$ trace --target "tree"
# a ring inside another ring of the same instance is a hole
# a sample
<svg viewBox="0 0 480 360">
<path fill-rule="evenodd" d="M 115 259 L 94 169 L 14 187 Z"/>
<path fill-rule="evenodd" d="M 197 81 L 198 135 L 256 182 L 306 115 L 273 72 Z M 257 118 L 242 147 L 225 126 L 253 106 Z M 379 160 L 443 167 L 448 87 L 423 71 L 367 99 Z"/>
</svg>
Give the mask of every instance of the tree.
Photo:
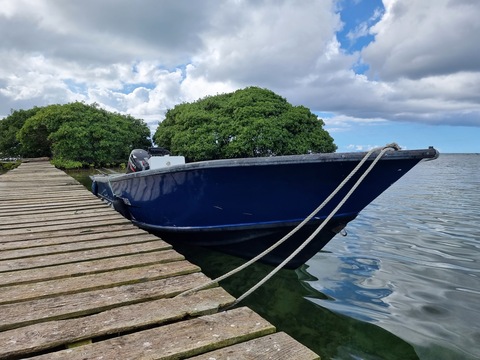
<svg viewBox="0 0 480 360">
<path fill-rule="evenodd" d="M 167 111 L 165 120 L 160 123 L 153 137 L 154 142 L 159 146 L 169 149 L 171 153 L 185 156 L 190 161 L 194 161 L 225 158 L 234 158 L 301 154 L 325 152 L 334 152 L 336 147 L 331 136 L 323 128 L 325 123 L 304 106 L 292 106 L 283 98 L 269 90 L 256 87 L 249 87 L 232 93 L 206 97 L 191 103 L 182 103 Z"/>
<path fill-rule="evenodd" d="M 17 134 L 25 123 L 27 119 L 35 115 L 41 108 L 35 107 L 28 110 L 12 110 L 10 115 L 0 121 L 0 158 L 13 157 L 24 157 L 27 152 L 17 138 Z"/>
<path fill-rule="evenodd" d="M 22 126 L 16 132 L 16 139 L 22 150 L 21 155 L 31 157 L 47 156 L 52 157 L 56 164 L 71 162 L 83 165 L 102 165 L 118 163 L 126 160 L 131 150 L 135 148 L 145 148 L 151 146 L 150 135 L 150 130 L 143 121 L 127 115 L 112 113 L 100 108 L 96 104 L 90 105 L 78 102 L 62 105 L 51 105 L 37 109 L 32 115 L 24 120 Z M 12 122 L 12 119 L 5 118 L 0 124 Z M 0 128 L 0 136 L 3 134 Z"/>
</svg>

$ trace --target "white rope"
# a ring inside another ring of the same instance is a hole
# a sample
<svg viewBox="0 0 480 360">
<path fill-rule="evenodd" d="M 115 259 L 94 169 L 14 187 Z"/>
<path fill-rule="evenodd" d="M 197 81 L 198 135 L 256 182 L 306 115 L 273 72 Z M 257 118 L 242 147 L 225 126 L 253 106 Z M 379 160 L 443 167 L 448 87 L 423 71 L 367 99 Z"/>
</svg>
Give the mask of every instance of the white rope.
<svg viewBox="0 0 480 360">
<path fill-rule="evenodd" d="M 378 155 L 366 171 L 361 176 L 350 190 L 335 208 L 316 230 L 289 256 L 273 270 L 259 282 L 235 300 L 235 302 L 228 307 L 232 307 L 236 305 L 252 293 L 261 286 L 272 277 L 288 263 L 292 259 L 311 242 L 331 219 L 344 204 L 369 173 L 384 154 L 392 148 L 384 148 Z"/>
<path fill-rule="evenodd" d="M 375 151 L 381 150 L 378 156 L 341 202 L 303 244 L 263 279 L 253 287 L 236 300 L 231 306 L 238 304 L 242 300 L 266 282 L 305 247 L 323 228 L 350 196 L 383 155 L 387 150 L 398 150 L 399 148 L 397 144 L 392 143 L 382 148 L 374 148 L 368 152 L 351 172 L 325 200 L 300 223 L 286 235 L 274 244 L 247 262 L 225 274 L 203 284 L 178 294 L 177 296 L 184 296 L 198 291 L 221 281 L 241 271 L 275 249 L 288 239 L 299 230 L 315 216 L 343 187 L 354 175 Z"/>
</svg>

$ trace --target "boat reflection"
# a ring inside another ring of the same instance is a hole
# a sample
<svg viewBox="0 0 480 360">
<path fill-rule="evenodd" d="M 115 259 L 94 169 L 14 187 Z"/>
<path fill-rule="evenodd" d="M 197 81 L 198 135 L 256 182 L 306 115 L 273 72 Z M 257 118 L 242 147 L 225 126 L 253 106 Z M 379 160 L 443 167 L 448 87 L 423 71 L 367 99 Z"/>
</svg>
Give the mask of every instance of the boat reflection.
<svg viewBox="0 0 480 360">
<path fill-rule="evenodd" d="M 296 270 L 282 270 L 255 292 L 237 306 L 248 306 L 275 325 L 278 331 L 284 331 L 319 354 L 324 359 L 360 358 L 365 359 L 418 359 L 413 347 L 393 334 L 373 324 L 333 311 L 322 305 L 329 302 L 334 303 L 333 299 L 327 292 L 323 292 L 312 286 L 317 279 L 309 272 L 308 264 Z M 208 249 L 176 246 L 177 251 L 185 255 L 188 260 L 200 266 L 205 274 L 212 278 L 220 276 L 242 264 L 244 260 Z M 230 278 L 223 281 L 219 284 L 237 298 L 249 289 L 270 272 L 273 268 L 267 265 L 257 263 Z"/>
</svg>

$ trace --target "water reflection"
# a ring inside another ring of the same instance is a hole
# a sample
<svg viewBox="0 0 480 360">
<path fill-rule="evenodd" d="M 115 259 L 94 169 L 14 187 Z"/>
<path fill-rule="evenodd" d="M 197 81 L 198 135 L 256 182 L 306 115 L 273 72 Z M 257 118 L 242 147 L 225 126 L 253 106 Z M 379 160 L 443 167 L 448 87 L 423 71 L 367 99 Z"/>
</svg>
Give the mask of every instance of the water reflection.
<svg viewBox="0 0 480 360">
<path fill-rule="evenodd" d="M 286 332 L 321 355 L 322 359 L 347 359 L 351 358 L 366 359 L 418 359 L 413 347 L 393 334 L 377 326 L 331 310 L 323 306 L 319 306 L 317 302 L 332 301 L 328 293 L 320 291 L 316 288 L 317 280 L 312 274 L 308 266 L 304 266 L 296 271 L 288 270 L 282 270 L 263 286 L 242 302 L 239 306 L 249 306 L 275 325 L 277 330 Z M 188 259 L 201 267 L 204 273 L 211 277 L 218 277 L 244 262 L 235 257 L 200 248 L 184 247 L 176 246 L 177 250 L 184 254 Z M 227 280 L 222 281 L 221 285 L 234 296 L 238 297 L 271 271 L 272 267 L 261 264 L 254 264 L 249 268 Z"/>
<path fill-rule="evenodd" d="M 329 309 L 363 321 L 370 321 L 381 318 L 382 314 L 389 314 L 381 309 L 390 306 L 384 299 L 392 293 L 387 282 L 381 281 L 374 277 L 374 273 L 380 269 L 380 260 L 372 258 L 348 256 L 336 257 L 334 255 L 326 253 L 319 253 L 309 261 L 309 267 L 305 270 L 318 279 L 310 283 L 311 287 L 327 296 L 327 300 L 319 299 L 309 299 L 313 302 Z"/>
</svg>

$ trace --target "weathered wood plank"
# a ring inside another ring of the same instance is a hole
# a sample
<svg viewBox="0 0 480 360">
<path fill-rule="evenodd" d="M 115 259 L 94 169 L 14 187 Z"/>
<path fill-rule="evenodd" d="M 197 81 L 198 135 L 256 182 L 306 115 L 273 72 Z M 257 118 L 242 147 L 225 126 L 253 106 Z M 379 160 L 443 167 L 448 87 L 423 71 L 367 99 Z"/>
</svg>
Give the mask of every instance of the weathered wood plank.
<svg viewBox="0 0 480 360">
<path fill-rule="evenodd" d="M 86 192 L 84 186 L 79 186 L 72 189 L 72 188 L 63 187 L 52 190 L 45 190 L 41 192 L 38 192 L 38 189 L 33 189 L 29 188 L 21 191 L 14 191 L 8 194 L 8 197 L 4 197 L 0 199 L 0 204 L 7 204 L 10 202 L 16 202 L 20 203 L 23 201 L 33 201 L 49 199 L 63 197 L 67 199 L 75 199 L 79 197 L 84 198 L 91 198 L 96 195 L 94 195 L 87 191 Z"/>
<path fill-rule="evenodd" d="M 85 192 L 85 187 L 79 184 L 78 185 L 64 186 L 58 186 L 51 188 L 42 187 L 42 192 L 35 191 L 37 188 L 24 186 L 24 190 L 21 192 L 10 192 L 8 197 L 6 197 L 7 199 L 11 196 L 21 198 L 26 196 L 39 197 L 59 196 L 62 195 L 69 196 L 70 190 L 74 193 Z M 86 193 L 91 194 L 88 190 Z"/>
<path fill-rule="evenodd" d="M 27 232 L 36 233 L 60 229 L 79 228 L 84 228 L 101 226 L 100 223 L 107 224 L 126 224 L 131 222 L 117 213 L 112 213 L 96 218 L 77 219 L 56 221 L 45 224 L 40 223 L 38 226 L 33 222 L 30 226 L 22 224 L 17 227 L 9 227 L 0 229 L 0 235 L 14 235 Z"/>
<path fill-rule="evenodd" d="M 78 210 L 100 208 L 104 208 L 106 204 L 96 199 L 91 200 L 84 200 L 80 203 L 68 203 L 58 204 L 54 205 L 50 204 L 48 206 L 42 205 L 26 209 L 14 208 L 4 209 L 0 205 L 0 221 L 11 216 L 24 215 L 46 214 L 51 213 L 61 213 L 62 210 Z"/>
<path fill-rule="evenodd" d="M 180 359 L 203 353 L 207 351 L 252 339 L 256 337 L 269 334 L 275 332 L 275 327 L 248 308 L 240 308 L 229 311 L 205 316 L 127 335 L 92 344 L 35 357 L 32 359 L 88 359 L 101 357 L 107 359 L 117 358 L 121 347 L 121 356 L 126 359 L 140 358 L 157 359 Z"/>
<path fill-rule="evenodd" d="M 53 297 L 89 291 L 103 289 L 130 284 L 161 279 L 170 276 L 177 276 L 199 271 L 198 267 L 186 261 L 172 262 L 136 267 L 105 272 L 44 281 L 36 283 L 32 283 L 2 287 L 0 293 L 0 304 L 17 303 L 23 301 Z"/>
<path fill-rule="evenodd" d="M 255 339 L 224 348 L 213 351 L 197 356 L 189 358 L 191 360 L 233 359 L 254 360 L 268 359 L 271 360 L 316 360 L 321 358 L 312 351 L 304 346 L 284 332 L 280 332 L 274 334 L 268 335 Z"/>
<path fill-rule="evenodd" d="M 53 226 L 69 225 L 79 223 L 95 223 L 100 219 L 104 220 L 117 219 L 119 218 L 124 219 L 120 214 L 114 211 L 108 211 L 100 216 L 85 216 L 81 215 L 75 216 L 65 219 L 60 219 L 53 222 L 51 221 L 37 221 L 33 220 L 30 224 L 28 223 L 10 224 L 4 226 L 0 224 L 0 232 L 5 233 L 11 232 L 20 229 L 28 229 L 29 232 L 34 228 L 47 228 Z"/>
<path fill-rule="evenodd" d="M 158 241 L 159 238 L 149 234 L 146 233 L 142 234 L 113 238 L 108 235 L 110 234 L 104 234 L 103 238 L 99 236 L 94 242 L 93 240 L 70 242 L 56 245 L 54 244 L 50 244 L 46 246 L 41 246 L 37 243 L 34 247 L 26 247 L 21 249 L 7 250 L 9 251 L 3 250 L 0 243 L 0 259 L 2 260 L 44 255 L 50 254 L 63 253 L 73 251 L 80 251 L 92 249 L 99 249 L 126 244 L 143 243 L 151 241 Z M 11 245 L 11 242 L 6 244 Z"/>
<path fill-rule="evenodd" d="M 5 260 L 0 261 L 0 272 L 10 271 L 33 268 L 39 268 L 47 266 L 78 262 L 83 261 L 121 256 L 128 254 L 134 254 L 145 253 L 162 250 L 170 249 L 172 246 L 159 239 L 159 240 L 146 243 L 124 245 L 108 248 L 108 250 L 100 251 L 96 249 L 90 250 L 72 252 L 67 254 L 63 253 L 59 254 L 47 255 L 25 258 Z"/>
<path fill-rule="evenodd" d="M 17 285 L 24 283 L 29 283 L 68 277 L 92 274 L 113 270 L 127 269 L 134 267 L 151 265 L 184 260 L 184 256 L 173 250 L 162 250 L 149 253 L 135 254 L 116 257 L 105 259 L 101 259 L 67 264 L 42 267 L 40 272 L 37 268 L 0 273 L 0 288 L 4 286 Z"/>
<path fill-rule="evenodd" d="M 48 214 L 43 213 L 31 215 L 13 215 L 5 219 L 2 219 L 0 226 L 0 230 L 10 229 L 24 227 L 28 227 L 28 225 L 38 226 L 51 224 L 54 220 L 57 224 L 61 221 L 69 221 L 81 219 L 90 219 L 92 218 L 97 219 L 105 216 L 114 214 L 120 216 L 117 212 L 107 206 L 102 207 L 104 208 L 69 210 L 60 213 Z"/>
<path fill-rule="evenodd" d="M 66 195 L 62 196 L 57 190 L 55 195 L 48 195 L 42 193 L 42 196 L 35 196 L 32 194 L 27 194 L 22 191 L 21 195 L 12 196 L 8 195 L 8 198 L 5 197 L 0 200 L 0 207 L 7 207 L 14 208 L 10 205 L 22 205 L 43 203 L 48 201 L 52 202 L 58 199 L 63 199 L 73 203 L 77 200 L 77 204 L 82 202 L 78 200 L 96 200 L 101 203 L 101 200 L 95 197 L 91 194 L 85 191 L 85 189 L 79 189 L 81 190 L 69 191 L 62 191 Z"/>
<path fill-rule="evenodd" d="M 99 227 L 80 229 L 65 230 L 39 233 L 35 234 L 19 234 L 12 236 L 0 236 L 0 250 L 5 250 L 18 249 L 39 246 L 44 246 L 60 244 L 66 244 L 71 242 L 84 241 L 94 241 L 98 239 L 109 238 L 118 238 L 139 235 L 137 236 L 146 235 L 146 232 L 129 223 L 117 225 L 106 225 Z"/>
<path fill-rule="evenodd" d="M 197 272 L 186 275 L 178 276 L 157 280 L 80 293 L 65 295 L 57 297 L 40 299 L 22 302 L 18 304 L 8 304 L 0 305 L 0 331 L 17 328 L 37 323 L 83 316 L 94 314 L 121 306 L 172 297 L 182 292 L 205 283 L 210 279 L 203 274 Z"/>
<path fill-rule="evenodd" d="M 88 339 L 90 339 L 112 334 L 121 334 L 139 328 L 143 328 L 158 325 L 191 317 L 214 313 L 219 309 L 233 303 L 234 298 L 221 288 L 207 289 L 188 296 L 156 300 L 117 308 L 105 311 L 98 314 L 78 318 L 47 322 L 16 329 L 0 332 L 0 344 L 8 344 L 8 346 L 0 346 L 0 358 L 25 355 Z"/>
<path fill-rule="evenodd" d="M 80 247 L 82 247 L 82 242 L 92 242 L 110 239 L 117 242 L 117 244 L 132 242 L 139 242 L 148 240 L 158 239 L 158 237 L 147 233 L 133 226 L 127 227 L 119 227 L 113 230 L 113 232 L 106 231 L 98 232 L 89 232 L 86 234 L 71 234 L 69 232 L 63 236 L 41 237 L 33 239 L 20 239 L 16 241 L 0 241 L 0 251 L 11 250 L 17 250 L 31 248 L 60 245 L 64 245 L 78 242 Z M 3 254 L 0 254 L 0 258 L 2 258 Z"/>
<path fill-rule="evenodd" d="M 82 195 L 78 195 L 74 197 L 62 197 L 58 195 L 54 197 L 31 199 L 16 199 L 0 200 L 0 207 L 4 213 L 8 210 L 18 211 L 16 209 L 18 206 L 19 210 L 34 210 L 31 205 L 43 206 L 45 209 L 45 205 L 51 204 L 57 202 L 62 202 L 62 204 L 80 207 L 82 206 L 82 202 L 86 200 L 95 200 L 101 204 L 101 200 L 97 198 L 96 199 L 87 194 L 83 193 Z M 31 207 L 29 209 L 21 208 L 26 205 Z M 104 202 L 105 208 L 107 205 Z M 18 214 L 21 216 L 22 214 Z"/>
<path fill-rule="evenodd" d="M 91 227 L 98 227 L 106 225 L 119 224 L 131 224 L 130 221 L 116 214 L 113 216 L 102 217 L 96 221 L 86 222 L 82 222 L 70 224 L 66 224 L 58 225 L 54 223 L 52 225 L 29 228 L 27 230 L 23 228 L 19 229 L 4 230 L 0 231 L 0 236 L 7 236 L 14 235 L 23 234 L 27 231 L 31 233 L 38 233 L 52 231 L 74 229 L 83 229 Z"/>
<path fill-rule="evenodd" d="M 62 171 L 57 169 L 51 169 L 45 168 L 34 170 L 30 167 L 28 170 L 28 176 L 24 176 L 26 172 L 19 171 L 15 171 L 7 172 L 5 178 L 6 180 L 10 180 L 14 179 L 18 181 L 40 180 L 40 181 L 44 180 L 65 179 L 71 179 L 77 181 Z"/>
<path fill-rule="evenodd" d="M 38 181 L 45 181 L 59 179 L 74 179 L 70 177 L 62 171 L 57 169 L 59 171 L 52 171 L 48 169 L 42 168 L 37 169 L 24 169 L 24 171 L 19 171 L 23 169 L 15 171 L 9 171 L 2 177 L 6 180 L 17 181 L 27 181 L 31 180 Z"/>
<path fill-rule="evenodd" d="M 17 179 L 27 181 L 30 179 L 41 180 L 47 179 L 68 178 L 72 178 L 62 171 L 57 169 L 53 169 L 46 167 L 41 167 L 41 169 L 36 169 L 36 171 L 31 168 L 27 169 L 23 168 L 26 170 L 21 172 L 22 168 L 16 168 L 19 170 L 7 172 L 5 178 L 10 179 Z M 30 175 L 27 177 L 24 175 L 26 174 Z"/>
<path fill-rule="evenodd" d="M 53 199 L 50 201 L 40 201 L 37 203 L 24 204 L 20 205 L 20 204 L 10 206 L 6 205 L 2 205 L 1 210 L 1 214 L 11 215 L 12 211 L 20 212 L 25 211 L 31 211 L 52 208 L 52 207 L 57 208 L 77 207 L 80 208 L 84 207 L 85 205 L 89 205 L 93 204 L 98 205 L 100 204 L 104 206 L 106 205 L 100 201 L 102 200 L 91 198 L 85 199 L 80 203 L 77 201 L 73 201 L 70 199 L 63 199 L 59 198 L 57 199 Z"/>
<path fill-rule="evenodd" d="M 70 181 L 67 179 L 53 183 L 46 181 L 45 182 L 37 180 L 35 183 L 35 187 L 40 191 L 45 190 L 50 190 L 64 188 L 68 188 L 81 189 L 82 185 L 74 181 Z M 15 191 L 26 189 L 31 189 L 32 187 L 33 179 L 29 182 L 7 181 L 2 180 L 0 184 L 0 190 L 15 189 Z"/>
<path fill-rule="evenodd" d="M 20 166 L 13 169 L 6 174 L 15 174 L 24 171 L 31 171 L 31 169 L 35 169 L 37 168 L 42 169 L 47 173 L 53 173 L 57 172 L 64 173 L 60 170 L 59 170 L 49 163 L 48 159 L 47 159 L 43 161 L 38 161 L 35 165 L 32 161 L 26 160 L 24 159 L 20 165 Z"/>
<path fill-rule="evenodd" d="M 10 171 L 3 175 L 1 180 L 8 181 L 16 181 L 20 182 L 37 181 L 48 181 L 69 180 L 74 180 L 78 184 L 80 183 L 62 171 L 57 169 L 57 171 L 52 171 L 42 168 L 44 169 L 26 169 L 26 171 Z"/>
<path fill-rule="evenodd" d="M 17 178 L 24 179 L 26 174 L 33 178 L 47 178 L 64 177 L 69 176 L 62 171 L 57 169 L 53 169 L 48 165 L 40 167 L 35 168 L 30 166 L 28 168 L 23 165 L 20 167 L 10 171 L 5 174 L 5 178 L 15 179 Z"/>
</svg>

